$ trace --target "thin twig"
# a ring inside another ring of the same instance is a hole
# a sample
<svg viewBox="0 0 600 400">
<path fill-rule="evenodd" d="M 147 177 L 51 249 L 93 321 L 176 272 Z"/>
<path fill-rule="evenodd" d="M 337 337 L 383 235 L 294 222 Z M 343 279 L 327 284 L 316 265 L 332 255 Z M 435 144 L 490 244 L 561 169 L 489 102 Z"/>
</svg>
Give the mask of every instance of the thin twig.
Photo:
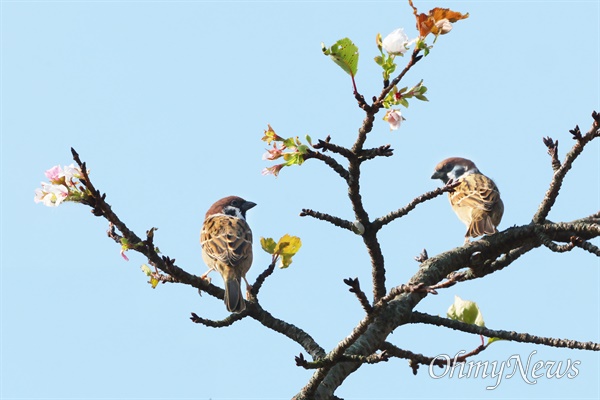
<svg viewBox="0 0 600 400">
<path fill-rule="evenodd" d="M 554 141 L 552 138 L 548 137 L 544 137 L 543 140 L 544 144 L 546 145 L 548 149 L 548 153 L 551 157 L 551 163 L 552 167 L 555 172 L 560 168 L 561 164 L 561 163 L 558 157 L 558 140 Z"/>
<path fill-rule="evenodd" d="M 305 155 L 304 154 L 304 159 L 307 160 L 312 158 L 317 159 L 322 161 L 326 164 L 332 169 L 341 177 L 348 182 L 349 174 L 347 170 L 333 158 L 320 152 L 316 152 L 309 149 Z"/>
<path fill-rule="evenodd" d="M 539 239 L 542 244 L 553 252 L 562 253 L 570 251 L 574 248 L 574 244 L 572 242 L 562 245 L 555 243 L 543 232 L 536 226 L 535 227 L 536 229 L 534 230 Z"/>
<path fill-rule="evenodd" d="M 418 368 L 418 364 L 425 365 L 433 365 L 441 367 L 445 367 L 464 362 L 469 358 L 475 356 L 483 351 L 488 347 L 485 345 L 481 345 L 469 352 L 451 359 L 447 359 L 438 357 L 429 357 L 406 350 L 400 348 L 386 341 L 380 347 L 380 349 L 385 351 L 388 356 L 410 360 L 410 365 L 413 370 L 413 374 L 416 375 Z"/>
<path fill-rule="evenodd" d="M 250 291 L 251 295 L 255 298 L 257 296 L 263 284 L 267 277 L 271 275 L 274 271 L 274 270 L 277 260 L 278 259 L 274 258 L 273 259 L 271 263 L 256 279 Z"/>
<path fill-rule="evenodd" d="M 330 141 L 331 137 L 329 136 L 324 140 L 319 139 L 317 144 L 313 145 L 313 148 L 324 151 L 322 152 L 329 151 L 341 155 L 347 159 L 351 159 L 355 157 L 354 153 L 349 149 L 335 144 Z"/>
<path fill-rule="evenodd" d="M 334 225 L 351 231 L 353 226 L 352 222 L 345 220 L 341 218 L 309 209 L 302 209 L 302 212 L 300 213 L 300 217 L 309 216 L 320 220 L 329 222 Z"/>
<path fill-rule="evenodd" d="M 446 185 L 424 194 L 417 197 L 404 207 L 401 208 L 382 217 L 376 219 L 373 223 L 373 229 L 378 230 L 385 225 L 393 221 L 406 215 L 418 205 L 434 198 L 444 193 L 452 191 L 461 182 L 453 181 Z"/>
<path fill-rule="evenodd" d="M 565 177 L 567 173 L 571 168 L 573 163 L 583 150 L 585 145 L 600 135 L 600 131 L 596 120 L 598 116 L 597 112 L 593 112 L 592 116 L 595 120 L 590 130 L 582 137 L 578 127 L 571 131 L 576 141 L 576 143 L 565 157 L 563 164 L 555 172 L 549 187 L 537 211 L 532 220 L 535 223 L 539 223 L 544 222 L 556 200 Z"/>
<path fill-rule="evenodd" d="M 361 305 L 367 314 L 371 313 L 373 310 L 373 308 L 369 302 L 365 293 L 361 290 L 358 278 L 350 278 L 342 280 L 351 288 L 348 290 L 356 295 Z"/>
<path fill-rule="evenodd" d="M 231 326 L 234 323 L 244 318 L 247 314 L 246 310 L 242 311 L 244 312 L 238 313 L 233 313 L 224 319 L 222 320 L 216 321 L 199 317 L 198 315 L 192 312 L 190 318 L 192 322 L 204 325 L 208 327 L 218 328 Z"/>
<path fill-rule="evenodd" d="M 362 150 L 359 156 L 359 159 L 361 162 L 373 159 L 377 157 L 388 157 L 393 156 L 393 149 L 391 149 L 391 145 L 387 144 L 376 148 Z"/>
<path fill-rule="evenodd" d="M 572 243 L 576 246 L 581 248 L 599 257 L 600 257 L 600 249 L 599 247 L 594 245 L 588 241 L 585 241 L 578 237 L 572 237 Z"/>
</svg>

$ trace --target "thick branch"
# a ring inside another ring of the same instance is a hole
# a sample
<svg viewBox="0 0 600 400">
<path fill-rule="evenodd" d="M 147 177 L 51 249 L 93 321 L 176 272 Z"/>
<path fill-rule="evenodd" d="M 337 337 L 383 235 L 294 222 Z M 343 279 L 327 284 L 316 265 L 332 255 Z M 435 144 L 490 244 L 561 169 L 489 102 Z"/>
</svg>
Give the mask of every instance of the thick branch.
<svg viewBox="0 0 600 400">
<path fill-rule="evenodd" d="M 258 321 L 264 326 L 284 335 L 302 346 L 307 353 L 315 360 L 323 358 L 326 354 L 323 348 L 319 346 L 316 342 L 308 333 L 292 324 L 286 322 L 280 319 L 274 317 L 267 311 L 262 308 L 259 303 L 251 302 L 247 309 L 248 315 Z"/>
<path fill-rule="evenodd" d="M 517 249 L 533 248 L 542 246 L 532 224 L 511 228 L 499 233 L 485 237 L 466 246 L 461 246 L 428 259 L 420 265 L 418 272 L 410 280 L 408 284 L 414 286 L 431 287 L 438 283 L 451 273 L 460 269 L 472 267 L 472 259 L 494 260 L 503 255 Z M 360 336 L 344 351 L 345 355 L 360 355 L 367 356 L 377 351 L 392 331 L 409 322 L 414 308 L 427 294 L 414 289 L 413 291 L 403 291 L 378 312 L 371 314 L 376 316 Z M 308 385 L 304 388 L 299 396 L 301 398 L 307 393 L 306 389 L 314 390 L 313 396 L 318 399 L 328 399 L 350 374 L 360 367 L 360 363 L 345 362 L 336 364 L 327 371 L 321 369 L 315 372 Z M 578 222 L 576 223 L 547 223 L 537 227 L 553 240 L 559 242 L 568 242 L 571 236 L 578 236 L 585 240 L 600 236 L 600 225 Z M 480 257 L 472 257 L 476 253 L 480 253 Z M 546 341 L 551 344 L 559 342 Z M 524 338 L 530 340 L 532 336 Z"/>
</svg>

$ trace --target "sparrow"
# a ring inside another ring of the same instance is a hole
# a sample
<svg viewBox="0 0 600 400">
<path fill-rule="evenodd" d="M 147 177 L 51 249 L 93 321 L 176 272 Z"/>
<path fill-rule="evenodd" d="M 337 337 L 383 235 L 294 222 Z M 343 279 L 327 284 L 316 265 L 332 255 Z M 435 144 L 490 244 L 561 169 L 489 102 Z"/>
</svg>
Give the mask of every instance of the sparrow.
<svg viewBox="0 0 600 400">
<path fill-rule="evenodd" d="M 459 218 L 468 227 L 465 236 L 465 243 L 469 243 L 469 238 L 483 235 L 496 233 L 503 214 L 504 208 L 498 188 L 492 180 L 481 173 L 474 163 L 470 160 L 458 157 L 452 157 L 441 161 L 436 167 L 431 179 L 439 179 L 447 185 L 451 180 L 460 183 L 448 194 L 451 206 Z"/>
<path fill-rule="evenodd" d="M 200 235 L 200 241 L 202 248 L 202 259 L 210 269 L 200 277 L 205 280 L 212 270 L 218 271 L 224 280 L 225 292 L 224 301 L 228 311 L 235 313 L 241 313 L 245 308 L 245 303 L 241 289 L 241 278 L 245 281 L 248 291 L 251 287 L 245 276 L 251 266 L 253 258 L 252 247 L 252 232 L 245 219 L 247 211 L 257 204 L 235 196 L 228 196 L 217 201 L 207 211 Z"/>
</svg>

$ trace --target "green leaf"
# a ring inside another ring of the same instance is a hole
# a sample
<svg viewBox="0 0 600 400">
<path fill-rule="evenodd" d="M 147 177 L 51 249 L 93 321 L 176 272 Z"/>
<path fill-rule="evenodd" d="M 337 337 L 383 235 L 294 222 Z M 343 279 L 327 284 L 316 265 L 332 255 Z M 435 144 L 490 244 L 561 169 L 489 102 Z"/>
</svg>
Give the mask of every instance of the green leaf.
<svg viewBox="0 0 600 400">
<path fill-rule="evenodd" d="M 357 46 L 348 38 L 343 38 L 334 43 L 330 48 L 326 48 L 324 44 L 321 44 L 323 53 L 328 56 L 347 73 L 353 77 L 355 77 L 357 73 L 359 55 Z"/>
<path fill-rule="evenodd" d="M 312 148 L 313 144 L 312 146 L 312 140 L 310 136 L 308 135 L 306 135 L 306 139 L 309 144 Z"/>
<path fill-rule="evenodd" d="M 448 318 L 461 321 L 470 324 L 474 324 L 480 326 L 485 326 L 483 318 L 479 308 L 476 303 L 472 301 L 464 300 L 457 296 L 455 296 L 454 304 L 451 305 L 448 310 L 447 313 Z"/>
<path fill-rule="evenodd" d="M 488 345 L 489 345 L 494 342 L 504 340 L 506 339 L 496 338 L 498 337 L 494 337 L 492 338 L 488 338 L 487 346 Z"/>
<path fill-rule="evenodd" d="M 420 94 L 416 94 L 414 97 L 422 101 L 428 101 L 427 97 Z"/>
<path fill-rule="evenodd" d="M 299 145 L 297 148 L 298 153 L 300 153 L 302 155 L 306 154 L 308 150 L 308 146 L 304 145 Z"/>
<path fill-rule="evenodd" d="M 151 276 L 152 274 L 152 272 L 149 266 L 145 264 L 144 263 L 141 267 L 142 271 L 144 272 L 146 276 Z"/>
<path fill-rule="evenodd" d="M 260 242 L 262 249 L 266 252 L 270 254 L 274 254 L 274 251 L 276 246 L 276 242 L 271 238 L 267 238 L 261 237 Z"/>
<path fill-rule="evenodd" d="M 374 59 L 374 60 L 377 64 L 381 66 L 383 65 L 385 61 L 383 57 L 381 56 L 376 56 Z"/>
<path fill-rule="evenodd" d="M 294 138 L 295 137 L 292 137 L 288 138 L 283 141 L 283 145 L 288 148 L 293 147 L 297 146 L 296 145 Z"/>
</svg>

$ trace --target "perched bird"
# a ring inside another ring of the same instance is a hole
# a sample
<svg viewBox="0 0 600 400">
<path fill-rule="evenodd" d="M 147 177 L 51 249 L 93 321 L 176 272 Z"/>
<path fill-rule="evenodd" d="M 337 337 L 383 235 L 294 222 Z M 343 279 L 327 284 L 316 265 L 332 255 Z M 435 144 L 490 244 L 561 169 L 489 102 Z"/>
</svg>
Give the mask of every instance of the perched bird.
<svg viewBox="0 0 600 400">
<path fill-rule="evenodd" d="M 200 240 L 202 248 L 202 257 L 209 269 L 201 278 L 205 279 L 212 270 L 218 271 L 224 280 L 225 292 L 224 300 L 228 311 L 235 313 L 241 313 L 245 308 L 245 304 L 241 289 L 241 279 L 244 279 L 248 291 L 250 287 L 245 276 L 251 266 L 253 258 L 252 247 L 252 232 L 245 219 L 247 211 L 255 206 L 256 204 L 236 196 L 230 196 L 219 200 L 210 207 L 206 214 L 201 233 Z"/>
<path fill-rule="evenodd" d="M 443 160 L 435 167 L 435 171 L 431 178 L 442 180 L 446 185 L 451 181 L 460 182 L 449 195 L 451 206 L 459 218 L 468 227 L 465 236 L 465 243 L 469 242 L 469 237 L 476 237 L 486 234 L 496 233 L 503 214 L 504 208 L 498 188 L 492 180 L 481 173 L 472 161 L 458 157 L 454 157 Z"/>
</svg>

